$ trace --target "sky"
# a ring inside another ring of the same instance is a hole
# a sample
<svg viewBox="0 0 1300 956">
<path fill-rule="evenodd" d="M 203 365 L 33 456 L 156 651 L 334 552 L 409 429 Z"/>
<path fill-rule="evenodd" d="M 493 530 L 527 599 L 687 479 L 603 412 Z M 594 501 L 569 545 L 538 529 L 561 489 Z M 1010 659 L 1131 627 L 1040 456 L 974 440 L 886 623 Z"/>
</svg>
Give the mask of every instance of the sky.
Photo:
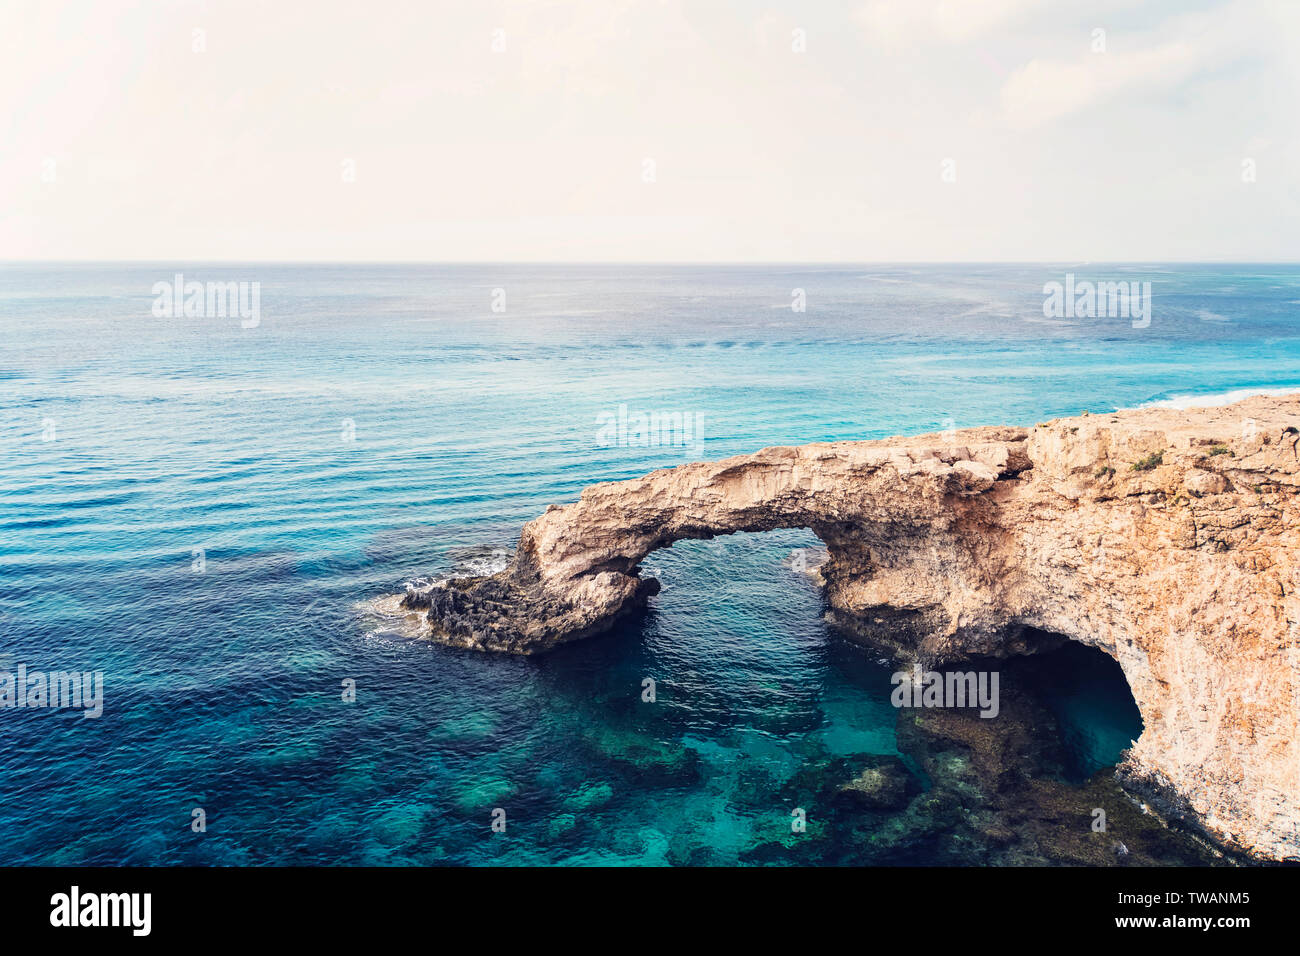
<svg viewBox="0 0 1300 956">
<path fill-rule="evenodd" d="M 162 2 L 3 0 L 0 20 L 0 260 L 563 261 L 771 262 L 1300 260 L 1300 3 L 1268 0 L 797 0 L 581 0 Z"/>
</svg>

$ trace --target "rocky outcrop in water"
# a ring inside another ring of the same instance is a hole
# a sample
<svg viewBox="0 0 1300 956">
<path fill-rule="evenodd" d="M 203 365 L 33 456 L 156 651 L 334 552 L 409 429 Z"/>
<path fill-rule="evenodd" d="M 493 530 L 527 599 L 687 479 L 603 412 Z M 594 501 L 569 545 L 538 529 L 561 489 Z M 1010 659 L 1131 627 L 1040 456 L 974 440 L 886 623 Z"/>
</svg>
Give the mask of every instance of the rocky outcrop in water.
<svg viewBox="0 0 1300 956">
<path fill-rule="evenodd" d="M 1256 397 L 1226 408 L 1149 409 L 1062 419 L 1025 428 L 983 427 L 937 435 L 773 448 L 716 462 L 691 463 L 627 481 L 591 485 L 574 504 L 554 506 L 524 527 L 511 564 L 492 576 L 455 579 L 407 595 L 406 607 L 427 611 L 430 636 L 455 646 L 530 654 L 597 633 L 656 593 L 657 583 L 638 574 L 645 555 L 676 540 L 795 527 L 809 528 L 825 542 L 830 556 L 822 569 L 831 623 L 856 640 L 927 665 L 1032 652 L 1060 636 L 1099 648 L 1121 664 L 1146 728 L 1119 768 L 1121 782 L 1167 816 L 1179 818 L 1230 847 L 1262 858 L 1300 860 L 1300 529 L 1300 397 Z"/>
</svg>

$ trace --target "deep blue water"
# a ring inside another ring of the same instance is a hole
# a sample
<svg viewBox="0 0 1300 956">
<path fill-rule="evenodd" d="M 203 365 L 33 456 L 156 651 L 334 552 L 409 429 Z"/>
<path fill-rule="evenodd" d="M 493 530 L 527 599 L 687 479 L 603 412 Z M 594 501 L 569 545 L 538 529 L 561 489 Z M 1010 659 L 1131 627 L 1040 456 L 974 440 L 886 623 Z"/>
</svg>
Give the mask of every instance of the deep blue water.
<svg viewBox="0 0 1300 956">
<path fill-rule="evenodd" d="M 536 660 L 477 655 L 401 639 L 368 605 L 418 575 L 449 573 L 511 546 L 522 523 L 591 482 L 782 443 L 861 438 L 1045 418 L 1244 388 L 1283 388 L 1300 384 L 1300 268 L 1289 266 L 910 266 L 891 267 L 4 265 L 0 278 L 0 668 L 103 670 L 104 716 L 91 721 L 72 711 L 0 709 L 0 863 L 777 863 L 790 844 L 790 808 L 811 799 L 817 850 L 790 850 L 792 862 L 949 862 L 941 827 L 877 854 L 872 833 L 895 832 L 902 817 L 878 817 L 839 840 L 844 822 L 806 795 L 811 768 L 832 784 L 865 755 L 900 755 L 919 787 L 942 788 L 898 739 L 887 668 L 826 630 L 818 591 L 788 565 L 792 551 L 818 544 L 806 531 L 681 543 L 647 561 L 666 586 L 647 614 L 609 635 Z M 1136 729 L 1122 688 L 1102 677 L 1065 686 L 1054 710 L 1072 786 L 1113 761 Z M 1136 330 L 1127 319 L 1045 320 L 1042 287 L 1071 270 L 1080 277 L 1153 281 L 1152 325 Z M 246 330 L 233 318 L 155 318 L 152 287 L 179 270 L 189 279 L 261 282 L 261 326 Z M 619 408 L 696 415 L 703 440 L 696 448 L 599 446 L 596 418 Z M 977 836 L 959 860 L 990 860 Z M 494 807 L 507 809 L 507 832 L 489 830 Z M 791 312 L 791 289 L 806 289 L 807 312 Z M 641 702 L 643 678 L 657 680 L 657 703 Z M 193 833 L 191 811 L 206 811 L 207 832 Z M 493 289 L 506 289 L 506 312 L 492 312 Z M 341 701 L 342 681 L 356 681 L 356 703 Z"/>
</svg>

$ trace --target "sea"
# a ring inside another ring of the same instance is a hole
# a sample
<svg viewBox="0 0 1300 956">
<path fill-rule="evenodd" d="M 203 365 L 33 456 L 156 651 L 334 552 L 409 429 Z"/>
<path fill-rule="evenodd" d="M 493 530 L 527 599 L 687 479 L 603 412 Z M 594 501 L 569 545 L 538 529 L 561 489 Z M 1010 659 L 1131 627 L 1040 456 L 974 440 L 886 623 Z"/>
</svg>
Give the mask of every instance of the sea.
<svg viewBox="0 0 1300 956">
<path fill-rule="evenodd" d="M 532 659 L 453 650 L 414 636 L 384 600 L 414 581 L 499 569 L 525 522 L 591 484 L 776 445 L 879 438 L 1160 404 L 1183 406 L 1300 387 L 1300 266 L 1267 264 L 529 265 L 522 264 L 0 263 L 0 676 L 59 671 L 101 674 L 102 714 L 71 706 L 0 706 L 0 865 L 965 865 L 1179 863 L 1219 860 L 1190 834 L 1162 827 L 1115 786 L 1111 769 L 1143 727 L 1119 668 L 1097 651 L 1077 646 L 1033 660 L 1000 663 L 1005 720 L 894 707 L 891 662 L 830 629 L 820 591 L 804 569 L 820 542 L 799 529 L 677 543 L 644 562 L 664 587 L 645 612 L 603 635 Z M 1078 281 L 1150 283 L 1149 316 L 1047 314 L 1045 285 Z M 257 313 L 165 302 L 172 284 L 246 283 Z"/>
</svg>

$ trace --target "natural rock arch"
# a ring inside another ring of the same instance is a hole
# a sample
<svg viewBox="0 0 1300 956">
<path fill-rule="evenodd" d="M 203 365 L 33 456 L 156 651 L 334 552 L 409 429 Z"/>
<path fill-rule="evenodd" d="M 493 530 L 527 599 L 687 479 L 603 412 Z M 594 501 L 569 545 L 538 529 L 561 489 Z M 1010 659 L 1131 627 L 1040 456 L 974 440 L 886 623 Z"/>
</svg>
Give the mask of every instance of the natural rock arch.
<svg viewBox="0 0 1300 956">
<path fill-rule="evenodd" d="M 832 623 L 905 661 L 940 663 L 973 656 L 1023 653 L 1032 628 L 1096 646 L 1119 661 L 1146 727 L 1118 771 L 1126 786 L 1231 847 L 1269 859 L 1300 859 L 1300 651 L 1297 647 L 1300 484 L 1294 425 L 1300 418 L 1300 398 L 1260 398 L 1222 409 L 1153 409 L 1063 419 L 1033 428 L 980 427 L 950 434 L 774 448 L 717 462 L 692 463 L 630 480 L 588 486 L 575 504 L 554 506 L 523 528 L 514 560 L 496 576 L 450 580 L 405 597 L 407 607 L 427 610 L 431 636 L 456 646 L 531 654 L 599 632 L 659 589 L 637 571 L 646 554 L 677 540 L 782 528 L 809 528 L 826 543 L 830 557 L 823 570 Z"/>
</svg>

